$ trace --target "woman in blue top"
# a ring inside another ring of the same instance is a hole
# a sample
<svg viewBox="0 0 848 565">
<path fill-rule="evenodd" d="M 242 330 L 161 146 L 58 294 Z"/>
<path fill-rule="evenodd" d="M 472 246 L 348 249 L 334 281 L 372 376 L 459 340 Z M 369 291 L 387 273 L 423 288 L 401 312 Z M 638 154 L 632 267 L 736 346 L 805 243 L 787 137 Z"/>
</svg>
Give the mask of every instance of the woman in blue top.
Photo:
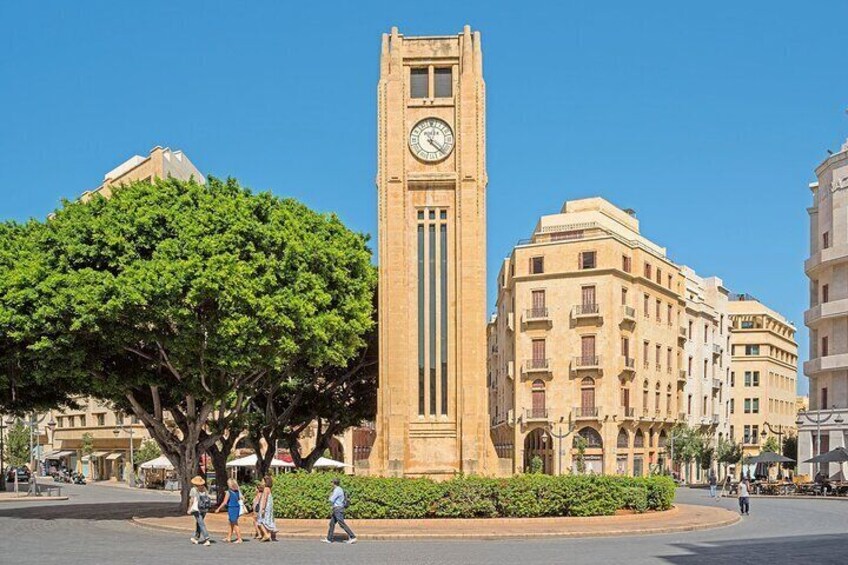
<svg viewBox="0 0 848 565">
<path fill-rule="evenodd" d="M 216 513 L 221 511 L 225 506 L 227 507 L 229 523 L 229 531 L 226 542 L 243 543 L 238 522 L 241 511 L 241 493 L 237 483 L 233 478 L 227 481 L 228 488 L 227 492 L 221 505 L 217 508 Z M 232 539 L 234 533 L 236 537 L 235 542 Z"/>
</svg>

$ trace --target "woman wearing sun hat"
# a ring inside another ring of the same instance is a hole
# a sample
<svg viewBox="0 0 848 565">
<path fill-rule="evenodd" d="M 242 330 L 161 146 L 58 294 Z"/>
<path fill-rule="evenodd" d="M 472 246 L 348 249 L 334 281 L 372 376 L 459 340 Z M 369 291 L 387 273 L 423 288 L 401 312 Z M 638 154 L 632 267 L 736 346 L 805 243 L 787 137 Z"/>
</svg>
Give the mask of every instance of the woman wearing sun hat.
<svg viewBox="0 0 848 565">
<path fill-rule="evenodd" d="M 209 535 L 205 523 L 205 519 L 206 513 L 211 509 L 211 499 L 207 491 L 204 478 L 198 475 L 191 479 L 192 488 L 189 494 L 189 507 L 187 513 L 193 516 L 196 522 L 196 529 L 195 534 L 191 539 L 192 543 L 207 546 L 211 545 Z"/>
</svg>

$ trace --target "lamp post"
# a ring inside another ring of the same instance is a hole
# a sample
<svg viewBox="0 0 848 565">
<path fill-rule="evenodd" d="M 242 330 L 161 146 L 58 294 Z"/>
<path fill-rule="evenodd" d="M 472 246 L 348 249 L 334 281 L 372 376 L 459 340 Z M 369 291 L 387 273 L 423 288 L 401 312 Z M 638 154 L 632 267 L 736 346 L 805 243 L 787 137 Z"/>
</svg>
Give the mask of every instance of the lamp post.
<svg viewBox="0 0 848 565">
<path fill-rule="evenodd" d="M 765 441 L 768 436 L 768 432 L 778 436 L 778 441 L 780 453 L 778 454 L 782 455 L 783 448 L 782 437 L 784 433 L 783 429 L 783 425 L 777 425 L 775 429 L 769 422 L 763 422 L 763 429 L 760 434 L 761 438 Z M 778 464 L 778 469 L 777 478 L 782 480 L 782 464 Z"/>
<path fill-rule="evenodd" d="M 30 440 L 30 466 L 29 495 L 38 495 L 37 484 L 37 472 L 38 462 L 36 452 L 36 448 L 38 445 L 38 440 L 34 438 L 36 432 L 40 423 L 46 418 L 46 415 L 39 418 L 36 416 L 35 412 L 32 412 L 28 423 Z"/>
<path fill-rule="evenodd" d="M 129 466 L 129 473 L 128 484 L 131 488 L 135 488 L 134 461 L 133 430 L 131 426 L 127 427 L 121 426 L 114 427 L 113 433 L 117 439 L 121 431 L 126 431 L 129 436 L 129 453 L 130 457 Z"/>
<path fill-rule="evenodd" d="M 806 411 L 799 411 L 796 421 L 796 425 L 801 426 L 804 422 L 804 420 L 816 424 L 816 452 L 814 456 L 818 456 L 821 455 L 821 424 L 829 422 L 833 418 L 834 423 L 838 424 L 842 424 L 844 420 L 841 415 L 832 413 L 828 414 L 826 418 L 822 418 L 820 413 L 817 413 L 814 420 Z M 817 475 L 821 470 L 821 464 L 820 461 L 817 465 Z"/>
<path fill-rule="evenodd" d="M 553 427 L 550 425 L 546 426 L 545 432 L 552 437 L 558 439 L 558 448 L 557 471 L 558 474 L 562 475 L 562 455 L 563 451 L 562 446 L 563 440 L 576 429 L 576 425 L 569 420 L 568 425 L 568 429 L 563 433 L 562 429 L 564 417 L 560 417 L 558 428 L 559 432 L 554 432 Z"/>
</svg>

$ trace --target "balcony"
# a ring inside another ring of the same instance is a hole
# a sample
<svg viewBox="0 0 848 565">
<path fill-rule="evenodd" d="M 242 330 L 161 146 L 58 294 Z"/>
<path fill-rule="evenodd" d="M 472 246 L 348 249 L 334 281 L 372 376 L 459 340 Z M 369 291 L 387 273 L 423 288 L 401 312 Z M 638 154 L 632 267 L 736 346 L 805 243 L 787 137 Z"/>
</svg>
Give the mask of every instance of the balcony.
<svg viewBox="0 0 848 565">
<path fill-rule="evenodd" d="M 688 378 L 687 371 L 681 368 L 678 372 L 677 378 L 678 382 L 684 383 L 686 382 Z"/>
<path fill-rule="evenodd" d="M 582 304 L 573 307 L 572 316 L 575 320 L 587 320 L 594 319 L 601 320 L 602 317 L 599 306 L 596 302 L 595 304 Z"/>
<path fill-rule="evenodd" d="M 723 351 L 723 349 L 721 345 L 717 344 L 713 344 L 712 347 L 712 353 L 715 355 L 721 355 Z"/>
<path fill-rule="evenodd" d="M 574 420 L 593 420 L 598 419 L 599 415 L 599 407 L 586 407 L 582 406 L 580 407 L 574 407 L 572 413 Z"/>
<path fill-rule="evenodd" d="M 686 327 L 680 325 L 679 329 L 678 338 L 685 341 L 686 340 L 688 336 L 688 332 Z"/>
<path fill-rule="evenodd" d="M 628 306 L 623 306 L 623 319 L 626 321 L 635 323 L 637 318 L 636 313 L 636 309 L 632 307 Z"/>
<path fill-rule="evenodd" d="M 711 418 L 711 424 L 717 426 L 719 423 L 719 415 L 717 414 L 713 414 Z"/>
<path fill-rule="evenodd" d="M 624 357 L 624 355 L 621 359 L 621 372 L 635 373 L 635 359 L 631 357 Z"/>
<path fill-rule="evenodd" d="M 636 409 L 633 407 L 621 407 L 622 418 L 625 420 L 631 420 L 636 418 Z"/>
<path fill-rule="evenodd" d="M 507 364 L 507 371 L 506 375 L 508 379 L 513 380 L 514 380 L 515 376 L 515 365 L 514 361 L 508 361 Z"/>
<path fill-rule="evenodd" d="M 537 307 L 525 310 L 524 323 L 543 322 L 550 322 L 549 312 L 548 308 L 544 307 Z"/>
<path fill-rule="evenodd" d="M 598 356 L 579 356 L 572 359 L 572 371 L 586 371 L 601 370 L 601 358 Z"/>
<path fill-rule="evenodd" d="M 808 309 L 804 314 L 804 321 L 806 326 L 817 326 L 823 320 L 841 317 L 848 316 L 848 299 L 842 299 L 838 300 L 834 300 L 819 304 Z"/>
<path fill-rule="evenodd" d="M 550 373 L 550 359 L 542 359 L 533 358 L 525 360 L 522 373 L 527 374 Z"/>
<path fill-rule="evenodd" d="M 848 245 L 836 245 L 825 249 L 821 249 L 805 261 L 804 266 L 806 274 L 811 276 L 821 268 L 835 264 L 844 262 L 848 257 Z"/>
<path fill-rule="evenodd" d="M 712 380 L 712 388 L 715 389 L 720 389 L 722 384 L 720 379 L 714 378 Z"/>
<path fill-rule="evenodd" d="M 678 413 L 678 421 L 685 422 L 688 420 L 688 417 L 686 413 L 680 412 L 682 413 Z"/>
<path fill-rule="evenodd" d="M 646 408 L 643 408 L 641 412 L 641 418 L 644 419 L 650 419 L 650 415 L 651 413 L 650 409 Z"/>
<path fill-rule="evenodd" d="M 844 353 L 820 357 L 816 357 L 804 362 L 803 369 L 805 375 L 812 376 L 825 372 L 837 370 L 845 370 L 848 366 L 848 354 Z"/>
<path fill-rule="evenodd" d="M 507 312 L 507 329 L 511 332 L 515 332 L 514 314 L 513 312 L 509 312 L 508 314 Z"/>
<path fill-rule="evenodd" d="M 531 408 L 525 410 L 525 422 L 548 422 L 548 410 L 545 408 Z"/>
</svg>

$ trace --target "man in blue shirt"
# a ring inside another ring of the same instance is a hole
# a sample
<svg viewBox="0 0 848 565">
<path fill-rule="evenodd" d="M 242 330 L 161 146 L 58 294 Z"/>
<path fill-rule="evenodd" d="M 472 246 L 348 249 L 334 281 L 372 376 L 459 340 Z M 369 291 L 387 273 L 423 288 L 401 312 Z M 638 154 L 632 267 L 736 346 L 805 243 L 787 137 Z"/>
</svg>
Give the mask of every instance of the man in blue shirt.
<svg viewBox="0 0 848 565">
<path fill-rule="evenodd" d="M 348 537 L 345 543 L 351 544 L 356 543 L 357 539 L 353 532 L 346 523 L 344 518 L 345 504 L 346 499 L 344 490 L 340 486 L 340 481 L 337 477 L 332 480 L 334 487 L 332 492 L 328 499 L 332 507 L 327 538 L 323 540 L 326 543 L 332 543 L 334 539 L 334 535 L 335 525 L 338 523 L 341 528 L 345 531 Z"/>
</svg>

